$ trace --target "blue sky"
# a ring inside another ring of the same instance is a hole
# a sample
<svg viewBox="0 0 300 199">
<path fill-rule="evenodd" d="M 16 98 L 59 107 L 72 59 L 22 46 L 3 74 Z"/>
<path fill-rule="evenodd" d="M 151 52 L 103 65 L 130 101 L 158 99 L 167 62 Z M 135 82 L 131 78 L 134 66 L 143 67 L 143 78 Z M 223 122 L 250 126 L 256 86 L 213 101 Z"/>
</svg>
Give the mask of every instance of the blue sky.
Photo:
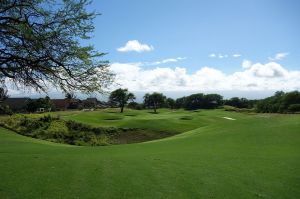
<svg viewBox="0 0 300 199">
<path fill-rule="evenodd" d="M 287 52 L 288 56 L 279 62 L 286 68 L 292 70 L 299 69 L 300 45 L 300 1 L 294 0 L 228 0 L 224 1 L 208 0 L 188 0 L 182 1 L 166 0 L 162 1 L 156 0 L 147 1 L 143 0 L 97 0 L 89 7 L 103 14 L 95 20 L 96 29 L 91 43 L 99 50 L 110 53 L 106 58 L 112 62 L 149 62 L 176 57 L 185 57 L 188 58 L 172 65 L 168 64 L 160 65 L 169 67 L 184 66 L 190 74 L 203 66 L 210 66 L 221 70 L 225 73 L 230 73 L 241 70 L 241 63 L 245 58 L 255 62 L 267 62 L 269 58 L 280 52 Z M 154 50 L 150 52 L 138 53 L 134 52 L 120 53 L 115 49 L 122 46 L 129 40 L 135 40 L 153 46 Z M 228 58 L 219 59 L 209 57 L 211 53 L 228 55 Z M 241 54 L 239 58 L 231 58 L 232 54 Z"/>
<path fill-rule="evenodd" d="M 172 97 L 177 97 L 198 92 L 222 94 L 227 98 L 236 96 L 240 97 L 261 98 L 269 96 L 278 90 L 288 91 L 300 89 L 300 0 L 178 0 L 94 0 L 88 8 L 102 14 L 95 19 L 95 31 L 88 43 L 94 45 L 97 51 L 109 53 L 103 58 L 111 62 L 111 71 L 116 74 L 116 85 L 112 85 L 108 90 L 112 90 L 119 87 L 127 88 L 141 97 L 143 93 L 156 91 L 163 92 Z M 48 94 L 52 97 L 62 97 L 62 92 L 50 88 Z M 24 96 L 24 92 L 10 90 L 13 96 Z M 33 93 L 28 94 L 37 97 L 45 95 Z"/>
</svg>

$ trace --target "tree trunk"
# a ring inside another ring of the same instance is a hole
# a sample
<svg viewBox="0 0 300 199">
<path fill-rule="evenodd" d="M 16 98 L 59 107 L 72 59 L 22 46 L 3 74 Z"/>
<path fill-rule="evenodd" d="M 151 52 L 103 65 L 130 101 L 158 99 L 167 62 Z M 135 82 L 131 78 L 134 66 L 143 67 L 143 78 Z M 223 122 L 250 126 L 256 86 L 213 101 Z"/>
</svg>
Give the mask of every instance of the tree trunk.
<svg viewBox="0 0 300 199">
<path fill-rule="evenodd" d="M 157 107 L 156 109 L 156 104 L 154 104 L 153 108 L 154 106 L 154 113 L 158 113 L 156 111 Z"/>
<path fill-rule="evenodd" d="M 124 106 L 121 106 L 120 114 L 121 113 L 123 113 Z"/>
</svg>

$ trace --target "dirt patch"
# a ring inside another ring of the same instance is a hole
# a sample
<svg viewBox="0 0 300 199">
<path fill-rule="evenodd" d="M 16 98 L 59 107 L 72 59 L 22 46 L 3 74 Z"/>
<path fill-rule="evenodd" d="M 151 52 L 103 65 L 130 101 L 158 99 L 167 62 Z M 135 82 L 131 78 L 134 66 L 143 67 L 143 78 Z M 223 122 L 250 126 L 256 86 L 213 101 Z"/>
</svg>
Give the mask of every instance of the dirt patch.
<svg viewBox="0 0 300 199">
<path fill-rule="evenodd" d="M 155 131 L 147 129 L 129 129 L 126 131 L 120 132 L 111 136 L 112 145 L 113 144 L 126 144 L 144 142 L 169 137 L 174 135 L 178 133 L 162 131 Z"/>
</svg>

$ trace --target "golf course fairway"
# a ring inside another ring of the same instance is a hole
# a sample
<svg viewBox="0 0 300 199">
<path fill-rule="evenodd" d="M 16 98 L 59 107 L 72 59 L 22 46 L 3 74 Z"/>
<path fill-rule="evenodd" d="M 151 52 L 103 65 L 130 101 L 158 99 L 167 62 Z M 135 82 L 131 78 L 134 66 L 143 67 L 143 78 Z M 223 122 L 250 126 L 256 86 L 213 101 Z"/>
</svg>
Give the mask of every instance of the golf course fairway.
<svg viewBox="0 0 300 199">
<path fill-rule="evenodd" d="M 22 136 L 0 127 L 0 199 L 71 198 L 146 198 L 152 199 L 159 198 L 220 198 L 224 199 L 243 198 L 295 199 L 300 198 L 300 115 L 284 114 L 252 114 L 229 112 L 222 110 L 206 110 L 192 111 L 160 109 L 158 114 L 154 114 L 149 111 L 127 110 L 122 114 L 113 108 L 104 111 L 84 112 L 77 111 L 52 113 L 61 115 L 62 119 L 69 119 L 96 126 L 132 127 L 177 132 L 176 136 L 142 143 L 93 147 L 89 146 L 83 147 L 54 143 Z"/>
</svg>

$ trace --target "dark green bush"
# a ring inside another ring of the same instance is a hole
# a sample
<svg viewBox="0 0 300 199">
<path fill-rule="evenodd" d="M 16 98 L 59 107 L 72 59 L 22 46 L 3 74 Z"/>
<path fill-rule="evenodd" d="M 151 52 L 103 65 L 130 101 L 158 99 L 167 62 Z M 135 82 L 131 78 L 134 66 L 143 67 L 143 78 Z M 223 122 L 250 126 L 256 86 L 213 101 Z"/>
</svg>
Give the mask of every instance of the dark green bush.
<svg viewBox="0 0 300 199">
<path fill-rule="evenodd" d="M 291 112 L 300 112 L 300 104 L 291 104 L 290 106 L 289 104 L 288 110 Z"/>
</svg>

